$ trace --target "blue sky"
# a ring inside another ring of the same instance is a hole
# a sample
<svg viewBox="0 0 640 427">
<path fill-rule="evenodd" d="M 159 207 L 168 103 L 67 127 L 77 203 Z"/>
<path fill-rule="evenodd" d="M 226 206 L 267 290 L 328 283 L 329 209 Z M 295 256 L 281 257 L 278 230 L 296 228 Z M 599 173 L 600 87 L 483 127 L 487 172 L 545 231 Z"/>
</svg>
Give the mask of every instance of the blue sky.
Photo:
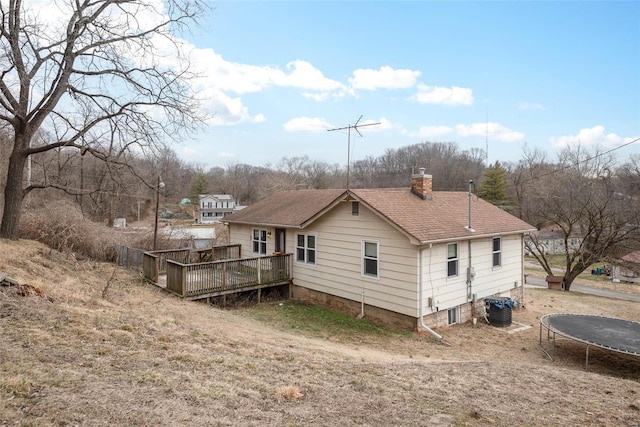
<svg viewBox="0 0 640 427">
<path fill-rule="evenodd" d="M 192 46 L 193 69 L 202 75 L 196 86 L 211 117 L 203 133 L 173 146 L 182 159 L 209 167 L 243 163 L 259 166 L 276 165 L 282 157 L 307 156 L 311 159 L 346 165 L 347 158 L 347 133 L 326 130 L 351 125 L 362 115 L 362 123 L 381 122 L 362 129 L 362 137 L 351 134 L 351 161 L 383 154 L 386 150 L 423 142 L 456 142 L 461 149 L 484 148 L 488 140 L 489 162 L 522 159 L 523 147 L 545 150 L 551 160 L 568 143 L 612 149 L 640 136 L 640 2 L 512 2 L 258 1 L 216 1 L 204 20 L 185 37 Z M 640 151 L 640 141 L 615 152 L 620 160 Z"/>
</svg>

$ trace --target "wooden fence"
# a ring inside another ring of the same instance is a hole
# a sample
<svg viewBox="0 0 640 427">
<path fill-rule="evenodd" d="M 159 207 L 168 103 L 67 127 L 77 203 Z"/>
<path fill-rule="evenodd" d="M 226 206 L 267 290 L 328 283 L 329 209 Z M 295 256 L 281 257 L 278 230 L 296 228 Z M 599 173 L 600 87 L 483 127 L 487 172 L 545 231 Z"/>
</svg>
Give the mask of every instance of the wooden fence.
<svg viewBox="0 0 640 427">
<path fill-rule="evenodd" d="M 118 264 L 125 267 L 137 270 L 138 271 L 142 271 L 143 253 L 144 255 L 145 250 L 141 249 L 133 248 L 123 245 L 120 249 L 118 256 Z"/>
</svg>

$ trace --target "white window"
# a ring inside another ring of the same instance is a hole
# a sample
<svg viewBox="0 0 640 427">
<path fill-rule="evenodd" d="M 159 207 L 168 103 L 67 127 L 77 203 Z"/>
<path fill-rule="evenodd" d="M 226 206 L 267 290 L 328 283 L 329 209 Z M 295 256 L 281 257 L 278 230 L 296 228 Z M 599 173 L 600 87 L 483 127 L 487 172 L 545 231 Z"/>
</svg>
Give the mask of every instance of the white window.
<svg viewBox="0 0 640 427">
<path fill-rule="evenodd" d="M 458 311 L 456 306 L 455 308 L 448 309 L 448 325 L 452 325 L 458 323 Z"/>
<path fill-rule="evenodd" d="M 297 234 L 296 251 L 296 261 L 303 263 L 311 264 L 315 265 L 316 261 L 316 237 L 313 235 Z"/>
<path fill-rule="evenodd" d="M 501 238 L 493 238 L 492 249 L 492 259 L 493 259 L 492 263 L 493 267 L 501 266 Z"/>
<path fill-rule="evenodd" d="M 458 243 L 452 243 L 447 245 L 447 273 L 448 277 L 458 276 Z"/>
<path fill-rule="evenodd" d="M 378 251 L 379 247 L 378 242 L 372 241 L 362 241 L 362 257 L 363 275 L 375 277 L 378 277 L 379 273 L 378 272 L 379 253 Z"/>
<path fill-rule="evenodd" d="M 267 230 L 261 229 L 253 229 L 252 237 L 253 249 L 253 253 L 264 255 L 267 253 Z"/>
</svg>

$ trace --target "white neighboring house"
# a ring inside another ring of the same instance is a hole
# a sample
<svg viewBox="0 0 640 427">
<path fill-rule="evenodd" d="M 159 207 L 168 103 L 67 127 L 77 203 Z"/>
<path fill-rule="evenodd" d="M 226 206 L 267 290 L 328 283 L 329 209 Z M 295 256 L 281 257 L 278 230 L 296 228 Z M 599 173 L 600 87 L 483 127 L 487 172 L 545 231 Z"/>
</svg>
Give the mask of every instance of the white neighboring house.
<svg viewBox="0 0 640 427">
<path fill-rule="evenodd" d="M 625 281 L 623 282 L 640 283 L 640 251 L 634 251 L 624 256 L 614 264 L 612 272 L 612 280 L 616 282 Z"/>
<path fill-rule="evenodd" d="M 226 216 L 237 210 L 236 203 L 234 197 L 230 195 L 199 195 L 199 217 L 197 222 L 204 224 L 210 224 L 219 222 Z"/>
<path fill-rule="evenodd" d="M 464 322 L 474 316 L 475 302 L 491 296 L 513 296 L 519 299 L 524 296 L 524 234 L 536 230 L 532 226 L 484 200 L 469 196 L 467 192 L 432 192 L 432 178 L 421 169 L 419 174 L 412 175 L 412 188 L 343 189 L 285 191 L 276 193 L 226 218 L 230 243 L 241 244 L 244 256 L 265 256 L 282 253 L 292 253 L 292 297 L 319 302 L 388 323 L 420 329 L 423 321 L 432 327 Z M 469 229 L 469 204 L 471 204 L 472 222 Z"/>
<path fill-rule="evenodd" d="M 565 246 L 565 236 L 563 232 L 559 230 L 538 230 L 530 233 L 525 237 L 525 253 L 527 256 L 531 256 L 531 252 L 529 249 L 528 245 L 535 246 L 537 245 L 545 254 L 564 254 L 566 249 Z M 582 242 L 582 238 L 576 235 L 571 235 L 567 241 L 568 250 L 573 251 L 578 250 Z"/>
<path fill-rule="evenodd" d="M 166 239 L 171 240 L 185 241 L 189 243 L 189 247 L 196 249 L 210 248 L 214 245 L 216 237 L 216 229 L 212 227 L 197 227 L 183 228 L 165 227 L 162 231 Z"/>
</svg>

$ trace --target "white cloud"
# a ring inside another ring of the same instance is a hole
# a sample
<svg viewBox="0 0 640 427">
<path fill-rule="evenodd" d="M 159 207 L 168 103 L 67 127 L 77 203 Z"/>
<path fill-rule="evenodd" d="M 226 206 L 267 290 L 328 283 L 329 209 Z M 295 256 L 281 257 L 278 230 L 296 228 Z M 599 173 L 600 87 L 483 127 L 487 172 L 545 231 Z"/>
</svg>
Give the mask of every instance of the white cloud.
<svg viewBox="0 0 640 427">
<path fill-rule="evenodd" d="M 272 66 L 265 66 L 242 64 L 227 61 L 211 49 L 203 49 L 193 48 L 190 57 L 192 71 L 199 75 L 201 80 L 225 92 L 233 92 L 240 95 L 248 93 L 259 92 L 269 87 L 290 87 L 312 91 L 343 91 L 347 88 L 340 82 L 325 77 L 321 71 L 308 62 L 300 60 L 291 61 L 286 66 L 286 71 Z"/>
<path fill-rule="evenodd" d="M 285 130 L 290 132 L 303 131 L 325 131 L 333 127 L 332 125 L 325 120 L 320 118 L 300 117 L 289 120 L 289 121 L 283 125 Z"/>
<path fill-rule="evenodd" d="M 335 96 L 335 95 L 329 92 L 314 93 L 308 92 L 302 92 L 302 95 L 304 98 L 311 99 L 318 102 L 326 101 L 328 99 Z"/>
<path fill-rule="evenodd" d="M 201 107 L 210 117 L 206 122 L 211 125 L 232 125 L 244 122 L 252 122 L 256 123 L 265 122 L 264 114 L 250 115 L 247 108 L 239 97 L 233 98 L 222 92 L 212 88 L 206 90 L 202 90 L 198 95 L 203 101 Z"/>
<path fill-rule="evenodd" d="M 597 125 L 591 128 L 583 128 L 575 135 L 569 135 L 558 137 L 551 137 L 550 141 L 554 147 L 562 147 L 577 144 L 592 146 L 596 145 L 609 146 L 614 146 L 626 143 L 638 138 L 638 136 L 627 137 L 623 137 L 613 133 L 605 134 L 605 127 L 601 125 Z"/>
<path fill-rule="evenodd" d="M 383 117 L 377 120 L 365 120 L 358 123 L 359 129 L 361 131 L 368 131 L 366 132 L 372 131 L 376 132 L 377 131 L 382 131 L 394 129 L 398 127 L 385 117 Z"/>
<path fill-rule="evenodd" d="M 537 103 L 521 102 L 519 103 L 518 104 L 518 109 L 523 110 L 538 110 L 543 111 L 547 109 L 542 105 Z"/>
<path fill-rule="evenodd" d="M 271 87 L 288 87 L 305 90 L 301 96 L 318 101 L 322 101 L 332 97 L 342 97 L 347 90 L 346 86 L 339 82 L 325 77 L 322 72 L 309 63 L 304 61 L 298 60 L 290 62 L 286 65 L 286 71 L 270 66 L 259 66 L 235 63 L 227 61 L 211 49 L 203 49 L 193 48 L 190 56 L 191 70 L 198 75 L 194 87 L 200 98 L 205 99 L 206 111 L 215 116 L 209 123 L 215 125 L 232 125 L 247 121 L 259 122 L 264 120 L 264 116 L 260 114 L 254 116 L 250 114 L 241 97 L 248 93 L 260 92 Z M 231 97 L 230 92 L 240 96 L 237 97 Z"/>
<path fill-rule="evenodd" d="M 349 80 L 351 87 L 355 89 L 369 90 L 384 89 L 400 89 L 412 87 L 416 84 L 416 80 L 421 74 L 421 72 L 407 69 L 394 69 L 389 66 L 382 66 L 379 70 L 367 69 L 357 69 L 353 72 L 353 76 Z"/>
<path fill-rule="evenodd" d="M 234 158 L 237 156 L 233 153 L 229 152 L 219 152 L 217 153 L 216 154 L 216 158 L 223 159 L 227 159 Z"/>
<path fill-rule="evenodd" d="M 498 123 L 492 122 L 486 123 L 474 123 L 470 125 L 459 124 L 455 126 L 456 134 L 463 137 L 478 136 L 487 136 L 491 139 L 506 142 L 514 142 L 524 140 L 525 135 L 520 132 L 514 131 Z"/>
<path fill-rule="evenodd" d="M 337 81 L 325 77 L 322 72 L 306 61 L 298 60 L 287 63 L 287 69 L 291 70 L 290 74 L 278 73 L 274 76 L 274 81 L 276 85 L 287 87 L 293 87 L 302 89 L 324 91 L 331 91 L 344 89 L 344 85 Z"/>
<path fill-rule="evenodd" d="M 452 133 L 454 129 L 450 127 L 446 126 L 422 126 L 417 133 L 416 136 L 420 138 L 435 138 L 444 135 Z"/>
<path fill-rule="evenodd" d="M 456 105 L 472 105 L 474 101 L 472 89 L 468 88 L 463 88 L 454 86 L 449 88 L 448 87 L 430 86 L 421 83 L 418 86 L 418 92 L 411 98 L 414 100 L 422 104 L 433 104 Z"/>
</svg>

